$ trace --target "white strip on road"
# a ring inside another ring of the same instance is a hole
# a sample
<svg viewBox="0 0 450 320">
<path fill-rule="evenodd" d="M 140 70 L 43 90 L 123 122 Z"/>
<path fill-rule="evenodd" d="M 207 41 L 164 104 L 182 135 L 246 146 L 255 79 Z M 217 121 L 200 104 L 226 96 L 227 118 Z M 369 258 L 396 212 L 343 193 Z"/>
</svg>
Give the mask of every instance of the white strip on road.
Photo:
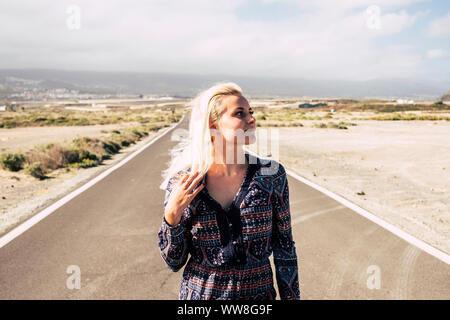
<svg viewBox="0 0 450 320">
<path fill-rule="evenodd" d="M 308 185 L 332 198 L 337 201 L 380 226 L 413 245 L 444 262 L 447 264 L 450 264 L 450 256 L 436 248 L 424 242 L 396 227 L 390 224 L 378 217 L 354 204 L 346 199 L 320 186 L 315 184 L 308 180 L 304 178 L 299 176 L 295 173 L 290 170 L 286 169 L 286 173 L 298 180 Z"/>
<path fill-rule="evenodd" d="M 173 130 L 178 125 L 183 121 L 185 115 L 183 115 L 182 119 L 160 135 L 154 138 L 140 149 L 136 151 L 124 159 L 114 166 L 105 171 L 79 188 L 64 197 L 24 222 L 0 238 L 0 249 L 4 246 L 49 215 L 62 206 L 89 188 L 94 185 L 113 172 L 128 162 L 142 152 L 147 148 L 166 134 Z"/>
</svg>

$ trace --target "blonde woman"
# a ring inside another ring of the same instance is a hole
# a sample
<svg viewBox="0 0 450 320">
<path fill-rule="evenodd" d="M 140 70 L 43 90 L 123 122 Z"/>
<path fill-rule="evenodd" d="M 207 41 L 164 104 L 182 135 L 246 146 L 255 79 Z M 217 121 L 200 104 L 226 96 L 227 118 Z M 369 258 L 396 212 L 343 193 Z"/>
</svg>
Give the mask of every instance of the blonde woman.
<svg viewBox="0 0 450 320">
<path fill-rule="evenodd" d="M 274 160 L 268 161 L 244 152 L 243 146 L 255 142 L 256 125 L 252 110 L 240 87 L 233 83 L 220 83 L 202 92 L 192 102 L 188 144 L 182 147 L 182 151 L 173 161 L 161 186 L 166 192 L 162 225 L 158 234 L 158 242 L 162 257 L 170 269 L 177 272 L 185 265 L 179 295 L 179 299 L 271 300 L 276 298 L 269 256 L 273 253 L 277 282 L 281 299 L 300 299 L 298 276 L 297 256 L 291 230 L 288 181 L 283 166 Z"/>
</svg>

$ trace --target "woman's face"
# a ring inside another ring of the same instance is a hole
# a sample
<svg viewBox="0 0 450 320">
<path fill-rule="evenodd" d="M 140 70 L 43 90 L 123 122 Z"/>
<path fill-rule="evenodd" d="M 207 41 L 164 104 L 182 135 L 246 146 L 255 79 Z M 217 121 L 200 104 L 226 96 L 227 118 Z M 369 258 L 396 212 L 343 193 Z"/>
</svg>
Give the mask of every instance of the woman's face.
<svg viewBox="0 0 450 320">
<path fill-rule="evenodd" d="M 224 109 L 218 121 L 210 127 L 217 130 L 211 132 L 215 140 L 220 136 L 223 142 L 229 144 L 241 145 L 242 144 L 251 144 L 255 142 L 256 138 L 255 134 L 256 126 L 255 118 L 252 116 L 253 111 L 246 98 L 240 95 L 230 95 L 223 98 Z"/>
</svg>

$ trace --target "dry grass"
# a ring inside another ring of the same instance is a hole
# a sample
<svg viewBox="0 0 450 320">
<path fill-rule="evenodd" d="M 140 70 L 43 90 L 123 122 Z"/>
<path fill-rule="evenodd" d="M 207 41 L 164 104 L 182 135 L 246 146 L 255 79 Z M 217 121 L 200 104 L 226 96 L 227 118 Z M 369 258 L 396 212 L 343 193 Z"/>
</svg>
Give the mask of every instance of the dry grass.
<svg viewBox="0 0 450 320">
<path fill-rule="evenodd" d="M 179 121 L 183 112 L 183 108 L 150 109 L 130 110 L 126 108 L 109 109 L 102 111 L 91 111 L 69 110 L 59 107 L 49 108 L 33 108 L 21 110 L 4 112 L 0 113 L 0 128 L 34 127 L 45 126 L 77 126 L 98 125 L 117 124 L 125 122 L 137 122 L 141 124 L 171 123 Z"/>
<path fill-rule="evenodd" d="M 135 143 L 148 135 L 148 131 L 152 130 L 156 127 L 151 127 L 131 128 L 122 132 L 116 130 L 112 130 L 109 136 L 104 139 L 85 137 L 74 139 L 70 145 L 64 145 L 56 143 L 50 143 L 37 146 L 23 154 L 19 153 L 15 154 L 7 153 L 0 156 L 2 166 L 6 169 L 12 171 L 20 171 L 24 162 L 26 165 L 25 172 L 36 178 L 43 179 L 45 175 L 55 170 L 62 168 L 85 168 L 95 166 L 110 158 L 113 154 L 117 153 L 123 148 Z"/>
<path fill-rule="evenodd" d="M 346 129 L 343 127 L 355 126 L 355 123 L 346 122 L 352 115 L 351 120 L 397 121 L 398 120 L 449 121 L 450 119 L 445 110 L 450 109 L 450 106 L 438 104 L 426 105 L 387 105 L 383 104 L 375 105 L 367 105 L 362 103 L 331 106 L 311 109 L 276 107 L 256 107 L 254 116 L 257 122 L 257 127 L 266 127 L 270 126 L 277 127 L 300 127 L 305 126 L 299 121 L 321 121 L 333 119 L 337 120 L 339 123 L 330 122 L 319 124 L 314 123 L 313 126 L 320 128 L 331 128 Z M 334 112 L 329 111 L 334 108 Z M 411 110 L 416 110 L 416 112 L 411 112 Z M 436 114 L 429 114 L 432 112 Z"/>
</svg>

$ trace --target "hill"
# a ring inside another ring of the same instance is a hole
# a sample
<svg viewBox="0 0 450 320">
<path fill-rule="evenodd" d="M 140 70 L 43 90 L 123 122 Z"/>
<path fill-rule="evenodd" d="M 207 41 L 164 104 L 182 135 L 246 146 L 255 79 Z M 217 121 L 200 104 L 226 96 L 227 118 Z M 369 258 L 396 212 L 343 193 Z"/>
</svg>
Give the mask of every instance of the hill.
<svg viewBox="0 0 450 320">
<path fill-rule="evenodd" d="M 133 94 L 150 94 L 169 95 L 183 97 L 190 97 L 214 83 L 221 81 L 232 81 L 238 83 L 249 97 L 312 97 L 335 98 L 377 98 L 438 99 L 442 93 L 450 87 L 450 82 L 415 81 L 407 79 L 375 79 L 364 81 L 332 80 L 325 80 L 298 78 L 276 78 L 247 76 L 156 73 L 76 71 L 40 69 L 0 69 L 0 95 L 5 95 L 33 90 L 68 89 L 88 93 Z"/>
<path fill-rule="evenodd" d="M 442 101 L 450 101 L 450 90 L 448 91 L 443 95 L 442 96 L 440 99 Z"/>
</svg>

